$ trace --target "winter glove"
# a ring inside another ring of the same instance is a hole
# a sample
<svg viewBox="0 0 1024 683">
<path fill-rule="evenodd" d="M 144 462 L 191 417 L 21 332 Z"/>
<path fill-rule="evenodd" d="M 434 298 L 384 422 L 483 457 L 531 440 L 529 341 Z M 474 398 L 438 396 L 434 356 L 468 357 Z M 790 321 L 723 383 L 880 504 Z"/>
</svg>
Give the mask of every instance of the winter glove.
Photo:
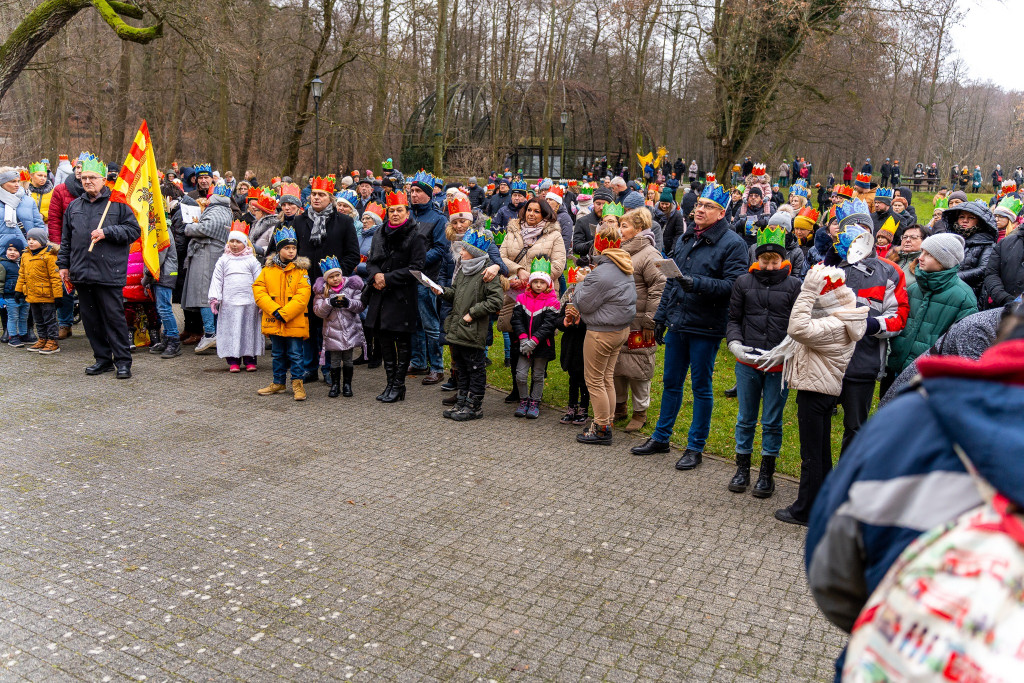
<svg viewBox="0 0 1024 683">
<path fill-rule="evenodd" d="M 751 359 L 746 355 L 755 353 L 755 349 L 752 347 L 743 345 L 740 341 L 732 341 L 728 343 L 728 350 L 735 356 L 737 360 L 749 363 Z"/>
<path fill-rule="evenodd" d="M 273 316 L 275 318 L 279 321 L 283 323 L 285 323 L 286 322 L 282 315 L 280 311 L 280 309 L 274 311 Z"/>
<path fill-rule="evenodd" d="M 755 222 L 755 226 L 759 228 L 763 228 L 767 226 L 769 221 L 769 217 L 767 213 L 763 213 Z"/>
<path fill-rule="evenodd" d="M 764 371 L 782 364 L 784 359 L 784 353 L 780 351 L 781 344 L 772 349 L 764 352 L 756 359 L 755 364 L 758 369 Z"/>
<path fill-rule="evenodd" d="M 878 319 L 874 317 L 868 316 L 866 320 L 867 326 L 865 336 L 873 336 L 877 334 L 881 331 L 881 325 Z"/>
<path fill-rule="evenodd" d="M 661 322 L 654 322 L 654 335 L 656 344 L 660 345 L 664 345 L 665 342 L 664 337 L 667 328 L 665 324 Z"/>
<path fill-rule="evenodd" d="M 527 338 L 520 341 L 520 351 L 521 355 L 530 356 L 537 346 L 537 343 L 531 339 Z"/>
<path fill-rule="evenodd" d="M 335 308 L 347 308 L 349 301 L 345 295 L 338 295 L 340 296 L 335 296 L 330 299 L 330 305 Z"/>
<path fill-rule="evenodd" d="M 220 303 L 217 299 L 213 298 L 209 299 L 210 306 L 209 306 L 212 313 L 216 315 L 219 311 Z"/>
<path fill-rule="evenodd" d="M 687 275 L 683 275 L 678 278 L 681 288 L 686 292 L 692 292 L 694 288 L 694 280 L 691 276 Z"/>
<path fill-rule="evenodd" d="M 25 295 L 22 293 L 16 293 L 14 297 L 15 303 L 20 304 L 21 304 L 25 303 L 26 299 Z"/>
</svg>

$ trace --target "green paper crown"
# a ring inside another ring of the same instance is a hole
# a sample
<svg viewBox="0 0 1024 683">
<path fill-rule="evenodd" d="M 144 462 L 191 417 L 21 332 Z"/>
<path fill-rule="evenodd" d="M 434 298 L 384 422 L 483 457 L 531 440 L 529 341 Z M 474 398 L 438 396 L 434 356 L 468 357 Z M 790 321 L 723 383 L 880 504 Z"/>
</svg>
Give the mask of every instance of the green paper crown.
<svg viewBox="0 0 1024 683">
<path fill-rule="evenodd" d="M 593 196 L 594 192 L 594 189 L 590 187 L 583 187 L 582 189 L 581 187 L 579 194 L 582 195 L 588 195 Z"/>
<path fill-rule="evenodd" d="M 36 173 L 42 171 L 46 171 L 46 166 L 41 162 L 34 162 L 29 164 L 28 169 L 29 173 Z"/>
<path fill-rule="evenodd" d="M 106 164 L 91 154 L 89 157 L 82 160 L 81 172 L 83 173 L 90 172 L 95 173 L 106 179 L 108 170 Z"/>
<path fill-rule="evenodd" d="M 785 248 L 786 232 L 782 226 L 775 226 L 773 225 L 760 229 L 757 234 L 757 246 L 772 244 Z"/>
<path fill-rule="evenodd" d="M 1008 209 L 1014 213 L 1014 215 L 1019 216 L 1024 205 L 1022 201 L 1011 195 L 1003 198 L 999 203 L 998 208 Z"/>
<path fill-rule="evenodd" d="M 546 258 L 540 257 L 542 258 L 535 258 L 531 265 L 531 274 L 536 273 L 546 273 L 550 278 L 551 272 L 551 261 Z"/>
<path fill-rule="evenodd" d="M 949 199 L 944 197 L 945 198 L 939 198 L 935 200 L 934 205 L 934 209 L 947 209 L 949 205 Z"/>
<path fill-rule="evenodd" d="M 602 210 L 602 217 L 607 216 L 616 216 L 620 217 L 624 216 L 625 210 L 622 204 L 618 203 L 607 203 Z"/>
</svg>

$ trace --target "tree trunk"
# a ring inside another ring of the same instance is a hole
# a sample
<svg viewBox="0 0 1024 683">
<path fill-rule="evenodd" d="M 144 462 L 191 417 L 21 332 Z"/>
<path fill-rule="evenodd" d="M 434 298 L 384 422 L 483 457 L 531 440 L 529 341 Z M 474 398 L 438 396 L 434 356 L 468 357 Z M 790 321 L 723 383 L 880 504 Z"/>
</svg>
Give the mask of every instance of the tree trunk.
<svg viewBox="0 0 1024 683">
<path fill-rule="evenodd" d="M 180 132 L 181 124 L 182 84 L 186 44 L 183 40 L 179 46 L 174 68 L 174 79 L 172 89 L 171 111 L 165 135 L 167 145 L 165 159 L 168 166 L 178 157 L 181 140 Z"/>
<path fill-rule="evenodd" d="M 115 131 L 110 137 L 110 149 L 105 153 L 108 163 L 120 163 L 126 154 L 125 138 L 130 135 L 132 140 L 136 131 L 128 120 L 129 91 L 131 82 L 131 45 L 127 42 L 122 42 L 118 76 L 118 90 L 115 96 L 114 125 L 123 127 L 119 136 Z"/>
<path fill-rule="evenodd" d="M 385 138 L 388 122 L 387 88 L 389 77 L 389 37 L 391 0 L 383 0 L 382 5 L 380 47 L 380 55 L 377 73 L 376 88 L 372 112 L 374 137 L 371 156 L 374 160 L 381 161 L 385 158 Z"/>
<path fill-rule="evenodd" d="M 445 136 L 447 105 L 447 35 L 448 31 L 447 13 L 447 0 L 437 0 L 437 23 L 435 71 L 435 101 L 434 118 L 435 126 L 433 148 L 433 173 L 439 176 L 444 174 L 444 164 Z"/>
</svg>

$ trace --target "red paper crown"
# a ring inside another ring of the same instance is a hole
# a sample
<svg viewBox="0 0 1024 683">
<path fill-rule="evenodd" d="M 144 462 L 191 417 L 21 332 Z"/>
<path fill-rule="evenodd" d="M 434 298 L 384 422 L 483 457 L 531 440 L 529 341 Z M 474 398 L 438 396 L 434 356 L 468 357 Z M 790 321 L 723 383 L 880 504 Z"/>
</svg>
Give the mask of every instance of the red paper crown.
<svg viewBox="0 0 1024 683">
<path fill-rule="evenodd" d="M 567 284 L 573 284 L 577 283 L 578 279 L 579 269 L 576 267 L 570 267 L 565 271 L 566 275 L 566 280 Z"/>
<path fill-rule="evenodd" d="M 333 175 L 329 175 L 325 177 L 314 177 L 311 183 L 311 189 L 314 191 L 323 191 L 333 195 L 335 191 L 335 179 Z"/>
<path fill-rule="evenodd" d="M 575 187 L 578 185 L 578 181 L 574 180 L 569 180 L 567 185 L 571 188 Z"/>
<path fill-rule="evenodd" d="M 809 220 L 814 223 L 816 223 L 820 215 L 818 211 L 809 206 L 802 209 L 798 212 L 798 216 L 803 217 Z"/>
<path fill-rule="evenodd" d="M 706 174 L 706 184 L 712 184 L 716 183 L 716 174 L 712 172 Z"/>
<path fill-rule="evenodd" d="M 281 182 L 281 178 L 279 177 L 273 177 L 271 180 L 271 186 L 272 186 Z"/>
<path fill-rule="evenodd" d="M 839 288 L 845 285 L 845 274 L 841 274 L 834 279 L 832 276 L 825 275 L 825 283 L 820 293 L 822 295 Z"/>
<path fill-rule="evenodd" d="M 247 193 L 246 199 L 247 201 L 254 200 L 258 200 L 262 195 L 262 190 L 258 187 L 250 187 Z"/>
<path fill-rule="evenodd" d="M 472 208 L 468 198 L 466 195 L 459 193 L 453 193 L 446 203 L 447 212 L 449 216 L 454 216 L 455 214 L 464 213 L 472 214 Z"/>
<path fill-rule="evenodd" d="M 278 200 L 271 195 L 265 194 L 261 194 L 257 201 L 257 207 L 262 211 L 268 214 L 275 214 L 277 210 Z"/>
<path fill-rule="evenodd" d="M 558 185 L 554 185 L 548 188 L 547 192 L 553 193 L 559 196 L 564 198 L 564 189 Z"/>
<path fill-rule="evenodd" d="M 492 183 L 488 184 L 486 187 L 487 190 L 495 191 L 495 185 Z"/>
<path fill-rule="evenodd" d="M 231 227 L 231 231 L 238 231 L 248 235 L 251 227 L 249 224 L 243 221 L 236 221 L 238 220 L 232 222 Z"/>
<path fill-rule="evenodd" d="M 764 176 L 766 172 L 766 168 L 765 164 L 755 164 L 753 167 L 753 176 Z"/>
<path fill-rule="evenodd" d="M 599 233 L 595 238 L 594 245 L 595 250 L 600 253 L 609 248 L 619 248 L 621 243 L 620 238 L 613 241 L 604 239 Z"/>
<path fill-rule="evenodd" d="M 856 177 L 856 182 L 865 183 L 870 185 L 872 178 L 871 174 L 863 173 L 858 173 Z"/>
<path fill-rule="evenodd" d="M 368 212 L 374 214 L 379 217 L 382 221 L 385 217 L 385 210 L 383 206 L 376 202 L 372 202 L 365 207 L 364 214 Z"/>
<path fill-rule="evenodd" d="M 68 161 L 70 157 L 66 154 L 59 154 L 58 157 L 59 161 Z"/>
<path fill-rule="evenodd" d="M 854 194 L 854 190 L 851 186 L 841 185 L 837 185 L 834 191 L 838 196 L 847 198 L 852 199 Z"/>
<path fill-rule="evenodd" d="M 395 191 L 388 194 L 386 198 L 386 207 L 399 206 L 409 206 L 409 202 L 406 193 L 402 191 Z"/>
<path fill-rule="evenodd" d="M 293 183 L 287 183 L 281 185 L 279 189 L 280 196 L 291 195 L 297 198 L 301 195 L 301 191 L 298 185 Z"/>
<path fill-rule="evenodd" d="M 1012 180 L 1007 180 L 1009 181 L 1004 181 L 1001 187 L 1001 190 L 1004 195 L 1013 193 L 1017 191 L 1017 187 L 1016 182 Z"/>
</svg>

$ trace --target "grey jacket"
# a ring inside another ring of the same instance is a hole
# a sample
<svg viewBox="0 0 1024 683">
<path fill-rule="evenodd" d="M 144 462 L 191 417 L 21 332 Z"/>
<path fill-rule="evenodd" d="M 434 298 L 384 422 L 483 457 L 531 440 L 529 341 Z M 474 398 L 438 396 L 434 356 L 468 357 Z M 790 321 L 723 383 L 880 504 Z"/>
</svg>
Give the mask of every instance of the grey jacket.
<svg viewBox="0 0 1024 683">
<path fill-rule="evenodd" d="M 608 255 L 600 254 L 593 257 L 594 269 L 577 285 L 572 299 L 588 329 L 594 331 L 617 331 L 629 327 L 636 314 L 637 293 L 628 254 L 620 250 L 614 250 L 622 253 L 629 264 L 629 272 L 624 271 Z"/>
</svg>

